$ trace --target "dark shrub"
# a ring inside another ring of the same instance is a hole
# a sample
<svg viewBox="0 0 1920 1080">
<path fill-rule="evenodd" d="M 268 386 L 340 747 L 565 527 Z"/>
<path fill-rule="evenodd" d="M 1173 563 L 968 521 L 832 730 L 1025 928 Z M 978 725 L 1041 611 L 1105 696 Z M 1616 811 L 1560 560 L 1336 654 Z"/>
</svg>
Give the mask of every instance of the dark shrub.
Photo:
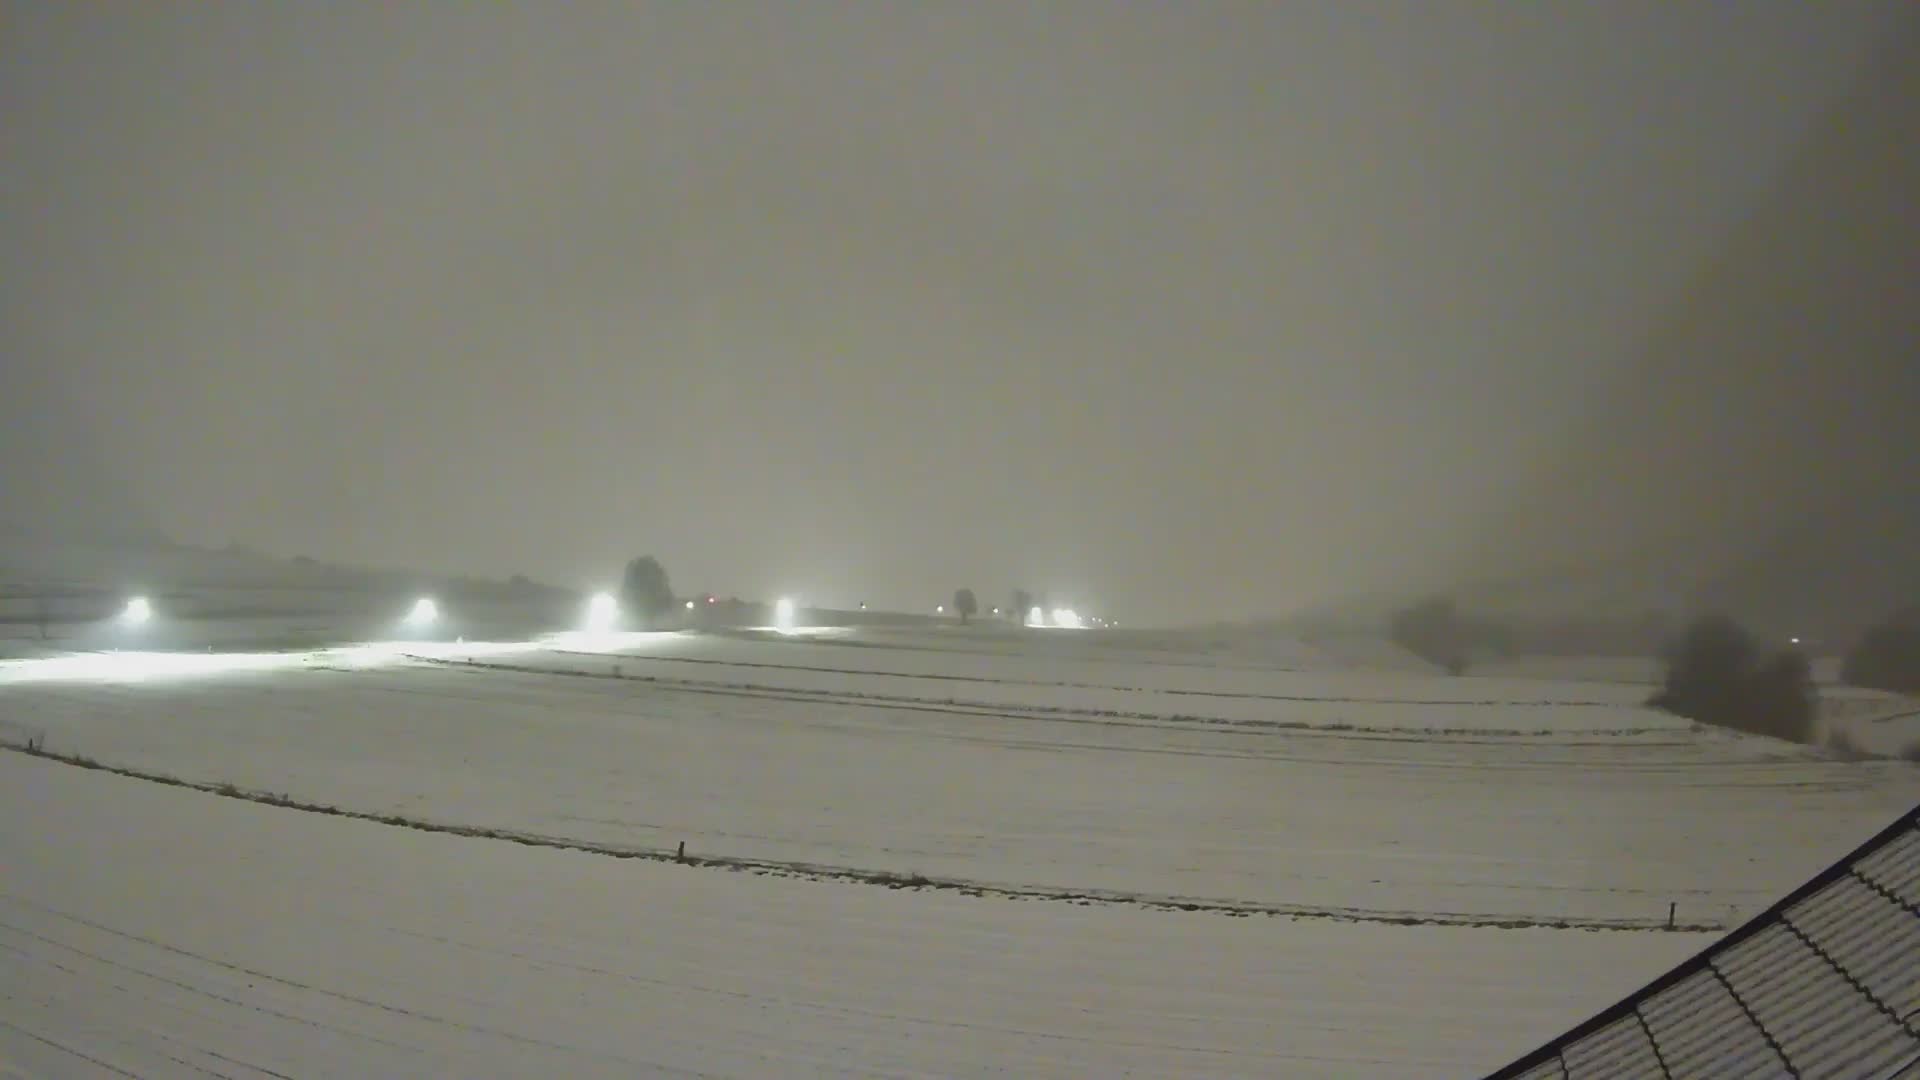
<svg viewBox="0 0 1920 1080">
<path fill-rule="evenodd" d="M 1786 651 L 1774 655 L 1761 664 L 1746 681 L 1744 707 L 1750 730 L 1795 742 L 1809 742 L 1812 738 L 1816 701 L 1816 695 L 1807 658 L 1797 651 Z"/>
<path fill-rule="evenodd" d="M 1866 632 L 1858 643 L 1843 658 L 1841 677 L 1847 684 L 1902 693 L 1920 693 L 1920 613 L 1909 610 Z"/>
<path fill-rule="evenodd" d="M 1753 635 L 1725 616 L 1706 616 L 1690 624 L 1668 651 L 1665 684 L 1651 698 L 1648 704 L 1693 720 L 1799 742 L 1811 740 L 1816 695 L 1806 657 L 1793 650 L 1762 658 Z"/>
</svg>

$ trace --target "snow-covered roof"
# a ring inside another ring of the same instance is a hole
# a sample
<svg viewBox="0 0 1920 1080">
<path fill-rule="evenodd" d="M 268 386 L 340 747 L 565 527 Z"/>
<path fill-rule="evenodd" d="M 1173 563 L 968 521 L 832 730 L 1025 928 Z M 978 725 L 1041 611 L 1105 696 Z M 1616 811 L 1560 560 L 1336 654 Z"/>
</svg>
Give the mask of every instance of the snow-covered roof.
<svg viewBox="0 0 1920 1080">
<path fill-rule="evenodd" d="M 1586 1077 L 1920 1077 L 1920 806 L 1759 916 L 1630 997 L 1495 1074 L 1492 1080 L 1579 1080 Z"/>
</svg>

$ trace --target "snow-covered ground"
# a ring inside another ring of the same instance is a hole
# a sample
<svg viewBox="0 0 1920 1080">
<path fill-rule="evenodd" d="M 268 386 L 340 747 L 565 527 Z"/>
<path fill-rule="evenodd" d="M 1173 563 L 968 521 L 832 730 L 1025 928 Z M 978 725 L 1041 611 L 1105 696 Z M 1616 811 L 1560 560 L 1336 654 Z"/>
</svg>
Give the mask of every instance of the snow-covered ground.
<svg viewBox="0 0 1920 1080">
<path fill-rule="evenodd" d="M 805 881 L 544 850 L 288 811 L 0 753 L 0 851 L 0 1076 L 731 1076 L 880 1075 L 1420 1077 L 1475 1074 L 1518 1054 L 1703 944 L 1703 935 L 1375 926 L 1075 906 Z"/>
<path fill-rule="evenodd" d="M 1674 903 L 1680 922 L 1713 928 L 1747 917 L 1920 799 L 1920 769 L 1699 728 L 1637 706 L 1645 687 L 1620 683 L 1359 670 L 1308 645 L 1217 648 L 1157 637 L 938 627 L 564 637 L 507 644 L 421 644 L 258 655 L 82 656 L 0 663 L 0 737 L 127 770 L 437 826 L 652 855 L 676 849 L 728 865 L 685 866 L 439 834 L 231 798 L 4 753 L 0 765 L 0 1062 L 31 1073 L 77 1071 L 70 1049 L 139 1075 L 246 1070 L 207 1051 L 291 1075 L 877 1072 L 1096 1075 L 1459 1075 L 1496 1065 L 1653 976 L 1704 939 L 1657 929 Z M 923 877 L 926 888 L 891 889 L 848 879 Z"/>
<path fill-rule="evenodd" d="M 362 650 L 271 656 L 220 671 L 221 657 L 178 659 L 211 670 L 169 679 L 129 659 L 0 666 L 0 723 L 44 733 L 49 748 L 140 770 L 364 811 L 630 848 L 669 849 L 683 841 L 699 854 L 933 877 L 1000 886 L 1482 920 L 1659 921 L 1671 902 L 1691 921 L 1722 923 L 1759 907 L 1912 801 L 1916 771 L 1904 763 L 1845 763 L 1810 749 L 1704 730 L 1605 697 L 1619 688 L 1506 680 L 1213 669 L 1202 665 L 1026 658 L 838 643 L 832 638 L 666 634 L 505 646 L 400 646 L 369 661 Z M 117 682 L 117 663 L 149 677 Z"/>
<path fill-rule="evenodd" d="M 1827 688 L 1821 695 L 1821 725 L 1823 742 L 1839 736 L 1857 752 L 1876 756 L 1920 761 L 1920 700 L 1910 696 L 1857 688 Z"/>
</svg>

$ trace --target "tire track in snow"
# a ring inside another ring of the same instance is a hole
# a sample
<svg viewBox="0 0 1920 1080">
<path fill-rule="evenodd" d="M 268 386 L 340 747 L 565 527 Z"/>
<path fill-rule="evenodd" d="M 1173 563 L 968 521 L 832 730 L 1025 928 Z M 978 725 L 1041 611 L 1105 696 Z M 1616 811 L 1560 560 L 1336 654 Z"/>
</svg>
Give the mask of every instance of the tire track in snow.
<svg viewBox="0 0 1920 1080">
<path fill-rule="evenodd" d="M 814 690 L 753 683 L 734 683 L 596 671 L 405 654 L 409 660 L 432 665 L 558 677 L 598 679 L 641 683 L 686 692 L 746 696 L 805 703 L 841 704 L 1003 718 L 1089 722 L 1139 721 L 1159 726 L 1183 725 L 1233 729 L 1278 731 L 1372 739 L 1428 740 L 1435 737 L 1454 739 L 1545 738 L 1576 735 L 1609 738 L 1672 734 L 1674 728 L 1653 726 L 1612 728 L 1538 729 L 1476 727 L 1454 728 L 1239 719 L 1192 714 L 1167 714 L 1128 710 L 1091 709 L 1068 706 L 1006 705 L 957 699 L 939 699 L 845 691 Z M 1364 704 L 1372 699 L 1300 698 L 1284 700 Z M 1402 700 L 1394 703 L 1416 705 L 1500 703 L 1424 702 Z M 627 660 L 619 654 L 604 654 L 608 660 Z"/>
<path fill-rule="evenodd" d="M 1358 734 L 1336 726 L 1278 730 L 1278 735 L 1343 742 L 1361 747 L 1420 747 L 1428 756 L 1380 756 L 1374 751 L 1358 755 L 1337 752 L 1321 755 L 1299 752 L 1282 739 L 1238 749 L 1185 745 L 1147 745 L 977 733 L 956 729 L 919 729 L 911 733 L 919 737 L 1017 750 L 1068 751 L 1279 762 L 1341 766 L 1351 765 L 1444 771 L 1473 770 L 1552 770 L 1577 766 L 1587 770 L 1680 773 L 1709 768 L 1746 768 L 1756 763 L 1748 760 L 1647 761 L 1630 758 L 1542 757 L 1495 762 L 1483 756 L 1434 758 L 1431 751 L 1458 754 L 1488 746 L 1512 751 L 1516 740 L 1498 735 L 1484 739 L 1455 734 L 1444 739 L 1426 738 L 1427 729 L 1408 729 L 1402 734 Z M 1246 722 L 1230 720 L 1216 726 L 1069 716 L 1020 714 L 979 708 L 799 696 L 783 691 L 749 691 L 704 684 L 681 686 L 642 677 L 618 677 L 601 673 L 530 667 L 488 666 L 417 656 L 419 662 L 463 675 L 524 675 L 564 682 L 566 677 L 642 683 L 663 692 L 777 702 L 855 707 L 890 712 L 911 712 L 1167 733 L 1197 732 L 1256 737 L 1268 732 L 1235 726 Z M 1548 741 L 1518 744 L 1528 752 L 1601 750 L 1609 753 L 1690 752 L 1698 747 L 1690 740 L 1607 737 L 1585 738 L 1587 730 L 1556 731 Z M 499 694 L 482 690 L 468 693 L 439 688 L 381 684 L 380 691 L 431 698 L 498 702 Z M 847 725 L 810 716 L 810 726 L 863 732 L 897 730 L 889 726 Z M 379 670 L 320 669 L 366 679 L 379 678 Z M 1671 736 L 1678 732 L 1651 728 L 1656 733 Z"/>
<path fill-rule="evenodd" d="M 1007 685 L 1098 690 L 1132 694 L 1136 693 L 1238 700 L 1257 700 L 1296 703 L 1374 704 L 1425 706 L 1595 708 L 1623 708 L 1622 703 L 1581 699 L 1428 699 L 1317 695 L 1293 695 L 1238 691 L 1137 687 L 1084 682 L 885 671 L 757 661 L 736 661 L 708 658 L 651 656 L 625 653 L 596 653 L 577 650 L 555 649 L 553 655 L 611 658 L 661 664 L 682 663 L 809 672 L 815 673 L 962 682 L 989 685 Z"/>
<path fill-rule="evenodd" d="M 372 1010 L 410 1021 L 446 1027 L 541 1049 L 585 1054 L 625 1067 L 659 1069 L 654 1065 L 514 1032 L 495 1026 L 469 1023 L 349 993 L 329 989 L 230 962 L 115 928 L 17 896 L 0 893 L 0 901 L 31 909 L 105 935 L 231 973 Z M 258 1005 L 252 1005 L 132 964 L 120 962 L 0 920 L 0 929 L 76 954 L 90 960 L 149 978 L 205 997 L 306 1024 L 404 1049 L 403 1045 L 309 1020 Z M 704 1074 L 680 1070 L 682 1075 L 699 1076 Z M 346 811 L 340 816 L 357 816 Z"/>
<path fill-rule="evenodd" d="M 10 932 L 58 949 L 99 965 L 116 969 L 240 1009 L 260 1013 L 325 1032 L 332 1036 L 349 1037 L 400 1050 L 410 1049 L 404 1044 L 296 1015 L 266 1006 L 241 1000 L 131 964 L 114 960 L 23 928 L 0 922 L 0 931 Z"/>
<path fill-rule="evenodd" d="M 0 1027 L 17 1033 L 30 1039 L 119 1076 L 128 1077 L 134 1080 L 142 1080 L 139 1074 L 128 1071 L 77 1049 L 4 1020 L 0 1018 Z"/>
<path fill-rule="evenodd" d="M 1406 926 L 1453 926 L 1473 928 L 1704 933 L 1726 931 L 1724 922 L 1668 922 L 1661 918 L 1583 918 L 1438 911 L 1414 911 L 1257 902 L 1124 891 L 990 882 L 887 871 L 832 864 L 701 854 L 680 855 L 677 851 L 637 846 L 616 846 L 516 830 L 454 824 L 308 802 L 280 794 L 241 789 L 233 785 L 201 782 L 15 743 L 0 742 L 0 748 L 74 767 L 276 807 L 439 834 L 516 843 L 526 846 L 798 879 L 872 885 L 898 890 L 955 892 L 978 897 L 1062 902 L 1085 906 L 1108 905 L 1165 911 L 1203 912 L 1234 917 L 1258 916 Z"/>
</svg>

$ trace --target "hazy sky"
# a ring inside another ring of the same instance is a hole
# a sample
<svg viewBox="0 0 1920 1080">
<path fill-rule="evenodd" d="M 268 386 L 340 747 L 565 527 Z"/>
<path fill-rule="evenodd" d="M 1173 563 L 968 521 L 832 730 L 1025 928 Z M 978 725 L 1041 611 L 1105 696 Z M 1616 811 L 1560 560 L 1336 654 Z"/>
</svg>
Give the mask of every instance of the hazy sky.
<svg viewBox="0 0 1920 1080">
<path fill-rule="evenodd" d="M 1139 621 L 1260 615 L 1436 572 L 1635 348 L 1655 308 L 1710 254 L 1902 2 L 1328 3 L 1281 4 L 126 4 L 0 3 L 0 396 L 10 428 L 60 433 L 2 462 L 12 500 L 50 476 L 81 500 L 119 489 L 177 539 L 347 560 L 596 583 L 638 552 L 659 554 L 681 588 L 929 607 L 966 583 L 994 603 L 1016 584 Z"/>
</svg>

